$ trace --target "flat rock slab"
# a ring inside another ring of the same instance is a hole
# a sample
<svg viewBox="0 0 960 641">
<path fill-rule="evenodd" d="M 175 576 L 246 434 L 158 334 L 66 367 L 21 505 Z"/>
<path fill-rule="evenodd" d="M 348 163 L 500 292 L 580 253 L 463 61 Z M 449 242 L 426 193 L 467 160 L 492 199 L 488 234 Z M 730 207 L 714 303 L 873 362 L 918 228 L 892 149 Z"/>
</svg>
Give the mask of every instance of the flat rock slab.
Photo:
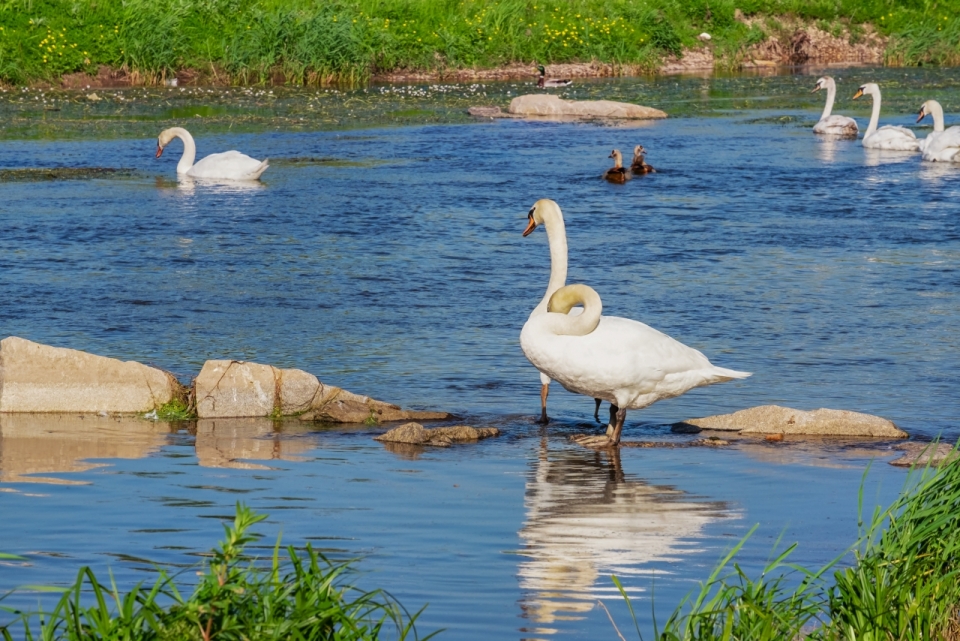
<svg viewBox="0 0 960 641">
<path fill-rule="evenodd" d="M 331 385 L 325 385 L 314 375 L 299 369 L 280 369 L 267 365 L 237 360 L 208 360 L 195 380 L 198 418 L 297 416 L 302 420 L 341 423 L 364 423 L 403 420 L 438 420 L 450 418 L 450 414 L 443 412 L 428 412 L 404 410 L 398 406 L 347 391 Z"/>
<path fill-rule="evenodd" d="M 902 467 L 916 466 L 921 467 L 928 465 L 936 467 L 955 461 L 960 456 L 955 447 L 947 443 L 912 442 L 901 444 L 895 448 L 905 453 L 899 458 L 889 461 L 891 465 Z"/>
<path fill-rule="evenodd" d="M 132 414 L 149 412 L 174 399 L 180 387 L 173 375 L 137 362 L 119 360 L 71 349 L 48 346 L 17 337 L 9 337 L 0 341 L 0 413 L 87 413 Z"/>
<path fill-rule="evenodd" d="M 654 108 L 632 104 L 605 100 L 593 101 L 582 101 L 564 100 L 555 95 L 545 94 L 531 94 L 516 97 L 512 100 L 508 109 L 510 114 L 525 116 L 577 117 L 623 119 L 659 119 L 668 117 L 666 113 Z"/>
<path fill-rule="evenodd" d="M 907 434 L 890 421 L 876 416 L 844 410 L 822 409 L 806 411 L 773 405 L 767 405 L 747 409 L 729 414 L 692 419 L 674 425 L 674 431 L 687 432 L 699 430 L 731 431 L 746 435 L 782 434 L 887 438 L 907 438 Z"/>
<path fill-rule="evenodd" d="M 430 428 L 424 428 L 420 423 L 410 422 L 395 428 L 375 438 L 375 440 L 387 443 L 396 443 L 412 445 L 447 447 L 454 443 L 465 442 L 474 442 L 486 438 L 499 436 L 500 432 L 497 428 L 476 428 L 464 425 L 448 427 Z"/>
</svg>

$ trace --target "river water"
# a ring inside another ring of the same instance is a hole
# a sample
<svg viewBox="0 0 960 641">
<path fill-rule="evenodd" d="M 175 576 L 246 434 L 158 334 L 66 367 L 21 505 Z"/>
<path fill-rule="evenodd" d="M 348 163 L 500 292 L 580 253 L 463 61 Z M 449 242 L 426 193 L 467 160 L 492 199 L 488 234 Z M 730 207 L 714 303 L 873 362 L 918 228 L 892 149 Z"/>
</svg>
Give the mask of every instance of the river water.
<svg viewBox="0 0 960 641">
<path fill-rule="evenodd" d="M 27 563 L 0 563 L 0 592 L 20 586 L 67 584 L 85 563 L 129 586 L 153 563 L 182 567 L 214 544 L 238 499 L 268 514 L 264 552 L 280 530 L 286 543 L 308 540 L 337 557 L 360 556 L 361 586 L 386 588 L 413 610 L 429 602 L 419 628 L 452 639 L 616 638 L 597 600 L 602 598 L 622 630 L 633 624 L 609 577 L 614 572 L 630 587 L 643 631 L 652 630 L 650 599 L 662 620 L 754 522 L 762 525 L 743 553 L 745 568 L 760 568 L 778 539 L 801 542 L 794 560 L 818 566 L 841 554 L 857 535 L 857 493 L 863 477 L 866 506 L 892 501 L 906 475 L 887 465 L 892 445 L 742 443 L 722 449 L 624 449 L 617 457 L 572 446 L 567 436 L 594 428 L 591 400 L 553 389 L 550 427 L 537 427 L 539 379 L 519 349 L 518 332 L 546 286 L 549 264 L 545 233 L 521 237 L 531 203 L 548 196 L 563 207 L 570 247 L 570 282 L 587 282 L 601 294 L 605 313 L 639 319 L 706 353 L 718 365 L 755 372 L 751 379 L 705 388 L 628 415 L 625 439 L 670 440 L 672 422 L 764 404 L 852 409 L 885 416 L 918 438 L 960 438 L 955 388 L 960 369 L 956 328 L 960 313 L 960 167 L 921 163 L 916 155 L 866 153 L 858 142 L 820 140 L 810 132 L 821 108 L 807 75 L 578 82 L 572 97 L 607 97 L 653 104 L 681 117 L 635 125 L 470 120 L 461 113 L 466 104 L 502 104 L 525 87 L 517 83 L 451 87 L 375 87 L 352 92 L 280 91 L 268 99 L 243 90 L 103 91 L 99 102 L 57 92 L 4 94 L 0 108 L 7 117 L 0 149 L 0 334 L 158 365 L 188 381 L 208 358 L 234 358 L 310 370 L 324 381 L 409 407 L 453 410 L 465 423 L 499 426 L 504 436 L 471 446 L 413 451 L 386 448 L 371 439 L 381 427 L 318 429 L 298 421 L 221 421 L 173 425 L 134 420 L 0 416 L 0 551 L 25 555 Z M 842 89 L 837 111 L 865 120 L 870 106 L 848 101 L 860 82 L 876 79 L 886 88 L 884 122 L 910 125 L 923 99 L 938 98 L 953 121 L 960 110 L 960 83 L 947 70 L 833 70 Z M 234 148 L 272 162 L 260 186 L 189 185 L 175 181 L 178 142 L 154 160 L 156 132 L 176 121 L 197 133 L 199 155 Z M 630 149 L 642 143 L 658 172 L 618 187 L 599 180 L 611 148 Z M 23 169 L 105 167 L 123 172 L 50 181 Z M 3 603 L 31 609 L 48 597 L 23 588 Z M 191 115 L 208 100 L 218 108 Z"/>
</svg>

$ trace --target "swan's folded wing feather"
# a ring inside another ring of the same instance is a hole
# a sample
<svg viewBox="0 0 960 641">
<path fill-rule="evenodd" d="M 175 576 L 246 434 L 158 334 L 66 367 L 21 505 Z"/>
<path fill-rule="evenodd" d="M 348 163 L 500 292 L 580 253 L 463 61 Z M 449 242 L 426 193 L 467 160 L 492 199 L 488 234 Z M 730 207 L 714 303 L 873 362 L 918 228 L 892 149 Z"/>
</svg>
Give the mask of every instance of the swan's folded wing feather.
<svg viewBox="0 0 960 641">
<path fill-rule="evenodd" d="M 840 135 L 847 134 L 854 134 L 859 131 L 857 123 L 854 119 L 840 115 L 832 115 L 819 121 L 813 130 L 816 133 Z"/>
<path fill-rule="evenodd" d="M 212 154 L 198 161 L 186 174 L 196 178 L 208 178 L 242 180 L 255 178 L 260 173 L 256 173 L 267 161 L 262 162 L 235 150 Z"/>
<path fill-rule="evenodd" d="M 924 160 L 953 161 L 960 149 L 960 126 L 953 126 L 940 133 L 932 132 L 927 138 L 928 142 L 921 148 Z"/>
<path fill-rule="evenodd" d="M 920 143 L 917 139 L 913 131 L 900 126 L 887 125 L 878 129 L 872 134 L 864 139 L 864 146 L 870 148 L 907 151 L 918 151 L 920 147 Z"/>
</svg>

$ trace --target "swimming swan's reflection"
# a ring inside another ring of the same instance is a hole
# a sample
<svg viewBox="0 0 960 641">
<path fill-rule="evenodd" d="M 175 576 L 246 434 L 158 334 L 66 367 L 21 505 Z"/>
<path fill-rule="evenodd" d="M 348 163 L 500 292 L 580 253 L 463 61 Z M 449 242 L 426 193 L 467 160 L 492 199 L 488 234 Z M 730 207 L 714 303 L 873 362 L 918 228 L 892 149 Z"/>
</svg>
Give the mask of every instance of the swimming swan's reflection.
<svg viewBox="0 0 960 641">
<path fill-rule="evenodd" d="M 98 467 L 103 464 L 89 463 L 88 459 L 136 459 L 143 458 L 159 450 L 167 441 L 170 431 L 169 424 L 133 418 L 115 418 L 95 416 L 61 415 L 0 414 L 0 482 L 23 482 L 63 484 L 81 484 L 85 482 L 31 475 L 36 474 L 82 472 Z"/>
<path fill-rule="evenodd" d="M 286 425 L 282 431 L 276 429 L 275 422 L 267 419 L 202 419 L 197 421 L 196 436 L 196 455 L 201 466 L 241 469 L 269 469 L 262 464 L 245 462 L 251 460 L 279 460 L 294 461 L 303 460 L 298 455 L 318 446 L 316 437 L 302 437 Z M 297 432 L 305 432 L 307 428 L 302 428 Z"/>
<path fill-rule="evenodd" d="M 623 473 L 619 451 L 599 452 L 576 449 L 548 450 L 544 441 L 535 469 L 528 482 L 525 501 L 527 520 L 520 532 L 527 560 L 519 566 L 520 586 L 525 595 L 521 604 L 525 616 L 538 624 L 574 619 L 593 608 L 598 592 L 609 592 L 608 574 L 623 576 L 640 573 L 645 564 L 677 560 L 684 554 L 697 551 L 689 540 L 698 537 L 706 523 L 730 514 L 720 502 L 696 502 L 684 500 L 685 493 L 672 487 L 652 485 Z"/>
</svg>

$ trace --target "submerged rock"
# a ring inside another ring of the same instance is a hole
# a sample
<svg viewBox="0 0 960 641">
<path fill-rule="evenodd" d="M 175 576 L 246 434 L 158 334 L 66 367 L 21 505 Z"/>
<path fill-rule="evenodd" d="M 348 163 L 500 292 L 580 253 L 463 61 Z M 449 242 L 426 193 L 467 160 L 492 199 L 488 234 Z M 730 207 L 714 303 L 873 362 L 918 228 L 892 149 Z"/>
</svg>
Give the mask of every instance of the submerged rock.
<svg viewBox="0 0 960 641">
<path fill-rule="evenodd" d="M 674 426 L 675 431 L 691 431 L 691 426 L 702 430 L 733 431 L 746 435 L 753 434 L 817 435 L 889 438 L 906 438 L 908 435 L 887 419 L 871 415 L 849 411 L 823 408 L 811 411 L 806 411 L 773 405 L 765 405 L 727 414 L 687 420 Z"/>
<path fill-rule="evenodd" d="M 545 94 L 530 94 L 516 97 L 512 100 L 508 110 L 510 114 L 530 116 L 596 117 L 601 118 L 638 119 L 653 119 L 666 118 L 668 114 L 655 108 L 607 100 L 591 101 L 580 101 L 564 100 L 555 95 Z"/>
<path fill-rule="evenodd" d="M 450 414 L 442 412 L 409 411 L 388 403 L 352 393 L 337 387 L 323 384 L 316 376 L 299 369 L 281 369 L 266 365 L 242 361 L 224 360 L 208 360 L 195 381 L 198 418 L 289 416 L 298 415 L 301 420 L 343 423 L 354 423 L 408 420 L 436 420 L 450 418 Z"/>
<path fill-rule="evenodd" d="M 0 341 L 0 413 L 107 413 L 129 414 L 144 413 L 157 408 L 174 399 L 181 387 L 172 375 L 134 361 L 124 361 L 66 348 L 52 347 L 16 337 L 9 337 Z"/>
<path fill-rule="evenodd" d="M 484 117 L 495 118 L 507 116 L 507 114 L 504 114 L 498 106 L 487 107 L 483 106 L 479 106 L 477 107 L 472 107 L 468 109 L 468 114 L 477 117 Z"/>
<path fill-rule="evenodd" d="M 955 461 L 960 455 L 956 450 L 954 446 L 947 443 L 912 442 L 901 444 L 895 448 L 905 453 L 902 456 L 889 462 L 891 465 L 903 467 L 930 465 L 936 467 Z"/>
<path fill-rule="evenodd" d="M 419 445 L 447 447 L 456 442 L 473 442 L 490 437 L 499 436 L 500 432 L 497 428 L 476 428 L 463 425 L 428 429 L 418 423 L 410 422 L 393 429 L 375 438 L 375 440 L 387 443 L 395 443 L 411 445 Z"/>
</svg>

